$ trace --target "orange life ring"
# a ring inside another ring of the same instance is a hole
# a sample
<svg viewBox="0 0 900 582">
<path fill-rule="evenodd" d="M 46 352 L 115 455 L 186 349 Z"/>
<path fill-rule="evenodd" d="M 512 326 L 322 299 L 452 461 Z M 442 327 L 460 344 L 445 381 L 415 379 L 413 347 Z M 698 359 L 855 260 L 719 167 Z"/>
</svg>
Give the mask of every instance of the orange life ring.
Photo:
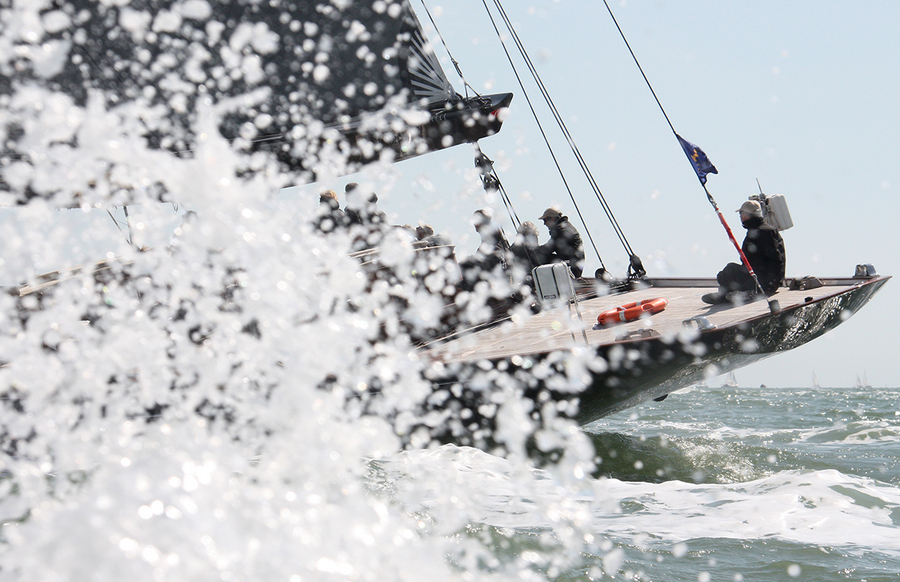
<svg viewBox="0 0 900 582">
<path fill-rule="evenodd" d="M 669 302 L 663 298 L 654 298 L 632 303 L 614 308 L 601 313 L 598 317 L 598 325 L 605 326 L 637 320 L 645 313 L 652 315 L 663 311 Z"/>
</svg>

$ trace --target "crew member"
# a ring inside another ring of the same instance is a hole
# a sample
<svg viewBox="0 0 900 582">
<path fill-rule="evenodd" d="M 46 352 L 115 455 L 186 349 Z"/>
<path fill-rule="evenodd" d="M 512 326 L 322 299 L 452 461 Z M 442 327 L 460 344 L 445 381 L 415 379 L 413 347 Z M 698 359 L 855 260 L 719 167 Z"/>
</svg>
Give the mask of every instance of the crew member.
<svg viewBox="0 0 900 582">
<path fill-rule="evenodd" d="M 569 221 L 568 217 L 562 214 L 557 208 L 547 208 L 540 218 L 549 231 L 550 239 L 547 243 L 536 248 L 536 254 L 542 265 L 557 262 L 567 262 L 575 278 L 581 277 L 583 270 L 585 256 L 582 239 L 574 226 Z"/>
<path fill-rule="evenodd" d="M 383 238 L 383 230 L 387 223 L 386 215 L 377 206 L 378 196 L 371 192 L 367 197 L 356 182 L 345 185 L 345 193 L 347 201 L 344 211 L 344 224 L 350 231 L 353 240 L 352 247 L 354 251 L 358 251 L 378 246 Z"/>
<path fill-rule="evenodd" d="M 517 235 L 514 242 L 510 247 L 510 252 L 518 265 L 524 269 L 529 274 L 533 268 L 542 264 L 537 255 L 537 250 L 539 246 L 538 235 L 538 231 L 536 225 L 530 221 L 526 221 L 521 224 L 517 230 Z"/>
<path fill-rule="evenodd" d="M 748 230 L 742 245 L 742 250 L 758 280 L 763 292 L 767 296 L 774 294 L 782 283 L 785 275 L 786 254 L 783 240 L 776 228 L 768 224 L 764 220 L 760 203 L 754 200 L 747 200 L 738 211 L 743 227 Z M 759 291 L 753 278 L 743 264 L 729 263 L 717 274 L 718 292 L 703 295 L 702 300 L 708 304 L 729 303 L 743 303 L 751 300 Z"/>
<path fill-rule="evenodd" d="M 481 243 L 475 254 L 460 263 L 460 268 L 463 278 L 463 286 L 469 289 L 474 288 L 475 283 L 480 279 L 484 278 L 485 274 L 495 271 L 498 267 L 503 270 L 507 270 L 509 245 L 504 236 L 499 226 L 493 223 L 491 210 L 482 208 L 474 213 L 472 224 L 481 237 Z"/>
<path fill-rule="evenodd" d="M 333 231 L 344 224 L 344 214 L 340 207 L 337 195 L 334 190 L 328 189 L 320 193 L 319 205 L 316 211 L 316 218 L 314 223 L 317 229 L 324 233 L 329 233 Z"/>
<path fill-rule="evenodd" d="M 347 204 L 344 211 L 346 224 L 351 225 L 357 224 L 362 225 L 383 225 L 387 222 L 385 214 L 377 207 L 378 198 L 376 194 L 371 193 L 367 196 L 362 192 L 357 183 L 348 183 L 345 187 L 345 194 L 347 198 Z"/>
</svg>

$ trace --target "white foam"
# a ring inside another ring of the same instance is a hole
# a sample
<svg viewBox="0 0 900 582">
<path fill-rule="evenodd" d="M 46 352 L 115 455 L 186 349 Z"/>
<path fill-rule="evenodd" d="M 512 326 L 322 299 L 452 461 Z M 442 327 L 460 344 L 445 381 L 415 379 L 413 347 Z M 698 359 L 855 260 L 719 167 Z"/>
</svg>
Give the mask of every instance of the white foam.
<svg viewBox="0 0 900 582">
<path fill-rule="evenodd" d="M 619 513 L 596 512 L 594 518 L 597 530 L 629 534 L 644 533 L 675 542 L 706 538 L 757 540 L 772 538 L 813 545 L 870 548 L 900 553 L 900 533 L 891 513 L 900 507 L 900 489 L 868 479 L 844 475 L 834 469 L 814 472 L 784 472 L 749 482 L 733 484 L 692 484 L 676 481 L 659 484 L 624 482 L 611 479 L 598 486 L 597 493 L 641 509 L 629 511 L 626 519 Z"/>
<path fill-rule="evenodd" d="M 653 539 L 665 546 L 708 538 L 755 540 L 775 539 L 811 545 L 875 550 L 900 554 L 900 532 L 891 513 L 900 510 L 900 488 L 868 479 L 844 475 L 834 470 L 807 472 L 783 472 L 760 479 L 734 484 L 697 484 L 675 481 L 660 483 L 630 482 L 611 479 L 559 482 L 559 474 L 535 471 L 528 475 L 497 458 L 471 449 L 446 448 L 427 454 L 412 454 L 390 460 L 389 466 L 399 496 L 411 511 L 430 512 L 441 505 L 440 500 L 453 499 L 456 510 L 471 519 L 499 527 L 527 529 L 556 527 L 560 524 L 547 516 L 588 512 L 592 533 Z"/>
</svg>

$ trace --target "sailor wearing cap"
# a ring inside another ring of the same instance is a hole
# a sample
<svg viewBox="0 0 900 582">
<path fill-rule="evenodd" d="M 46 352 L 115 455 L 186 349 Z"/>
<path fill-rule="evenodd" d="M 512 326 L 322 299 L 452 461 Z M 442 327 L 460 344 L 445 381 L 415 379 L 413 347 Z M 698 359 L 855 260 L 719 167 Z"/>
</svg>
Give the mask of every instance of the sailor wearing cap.
<svg viewBox="0 0 900 582">
<path fill-rule="evenodd" d="M 742 224 L 748 230 L 742 245 L 742 250 L 754 272 L 764 293 L 768 296 L 774 294 L 782 283 L 785 275 L 786 256 L 784 242 L 778 230 L 765 222 L 760 202 L 748 199 L 738 210 Z M 715 293 L 706 294 L 702 298 L 704 302 L 712 304 L 732 302 L 748 302 L 758 291 L 752 276 L 743 264 L 729 263 L 717 276 L 719 290 Z"/>
<path fill-rule="evenodd" d="M 332 232 L 344 225 L 344 212 L 340 209 L 340 205 L 335 191 L 331 189 L 327 189 L 322 191 L 319 196 L 319 204 L 317 208 L 314 223 L 317 229 L 324 233 Z"/>
<path fill-rule="evenodd" d="M 561 211 L 555 208 L 547 208 L 539 218 L 549 230 L 550 240 L 535 249 L 538 260 L 543 264 L 558 262 L 564 262 L 568 263 L 575 277 L 581 277 L 583 270 L 585 256 L 582 239 L 574 226 L 569 221 L 568 217 L 563 215 Z"/>
<path fill-rule="evenodd" d="M 741 217 L 742 223 L 745 219 L 745 216 L 754 217 L 763 217 L 761 205 L 758 201 L 752 200 L 748 200 L 742 204 L 742 206 L 735 212 L 742 213 Z"/>
</svg>

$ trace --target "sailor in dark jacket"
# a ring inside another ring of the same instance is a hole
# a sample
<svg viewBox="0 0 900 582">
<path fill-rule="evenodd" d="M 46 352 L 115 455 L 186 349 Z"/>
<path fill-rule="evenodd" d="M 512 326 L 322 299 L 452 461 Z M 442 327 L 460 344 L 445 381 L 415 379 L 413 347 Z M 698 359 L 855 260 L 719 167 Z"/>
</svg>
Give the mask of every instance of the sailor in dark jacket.
<svg viewBox="0 0 900 582">
<path fill-rule="evenodd" d="M 759 202 L 750 200 L 743 204 L 739 210 L 742 224 L 748 230 L 742 245 L 742 250 L 756 275 L 763 292 L 768 296 L 774 294 L 782 283 L 785 275 L 786 254 L 783 240 L 777 229 L 765 222 Z M 718 292 L 704 295 L 702 300 L 710 304 L 733 302 L 737 299 L 745 301 L 758 292 L 755 282 L 744 264 L 730 263 L 716 276 L 719 287 Z"/>
<path fill-rule="evenodd" d="M 347 198 L 347 204 L 344 210 L 345 222 L 348 226 L 357 225 L 372 225 L 377 226 L 386 225 L 387 221 L 385 214 L 377 206 L 378 198 L 375 193 L 370 193 L 366 195 L 361 191 L 357 183 L 350 183 L 345 186 L 345 194 Z"/>
<path fill-rule="evenodd" d="M 510 252 L 515 263 L 527 273 L 531 273 L 532 269 L 541 264 L 537 257 L 536 250 L 539 246 L 538 237 L 538 233 L 536 225 L 530 221 L 522 222 L 517 230 L 517 234 L 514 242 L 510 247 Z"/>
<path fill-rule="evenodd" d="M 377 208 L 377 195 L 373 193 L 365 194 L 359 187 L 357 183 L 348 183 L 345 188 L 345 194 L 347 198 L 347 203 L 344 210 L 344 226 L 349 229 L 353 238 L 352 249 L 357 251 L 378 246 L 383 238 L 384 228 L 387 224 L 386 214 Z"/>
<path fill-rule="evenodd" d="M 559 210 L 549 207 L 540 217 L 549 230 L 550 240 L 535 249 L 538 260 L 543 264 L 558 262 L 568 262 L 574 277 L 581 277 L 583 270 L 585 256 L 582 239 L 575 228 Z"/>
<path fill-rule="evenodd" d="M 320 202 L 316 210 L 316 216 L 314 220 L 314 224 L 317 229 L 324 233 L 329 233 L 344 225 L 344 214 L 340 207 L 337 195 L 333 190 L 329 189 L 320 192 Z"/>
</svg>

